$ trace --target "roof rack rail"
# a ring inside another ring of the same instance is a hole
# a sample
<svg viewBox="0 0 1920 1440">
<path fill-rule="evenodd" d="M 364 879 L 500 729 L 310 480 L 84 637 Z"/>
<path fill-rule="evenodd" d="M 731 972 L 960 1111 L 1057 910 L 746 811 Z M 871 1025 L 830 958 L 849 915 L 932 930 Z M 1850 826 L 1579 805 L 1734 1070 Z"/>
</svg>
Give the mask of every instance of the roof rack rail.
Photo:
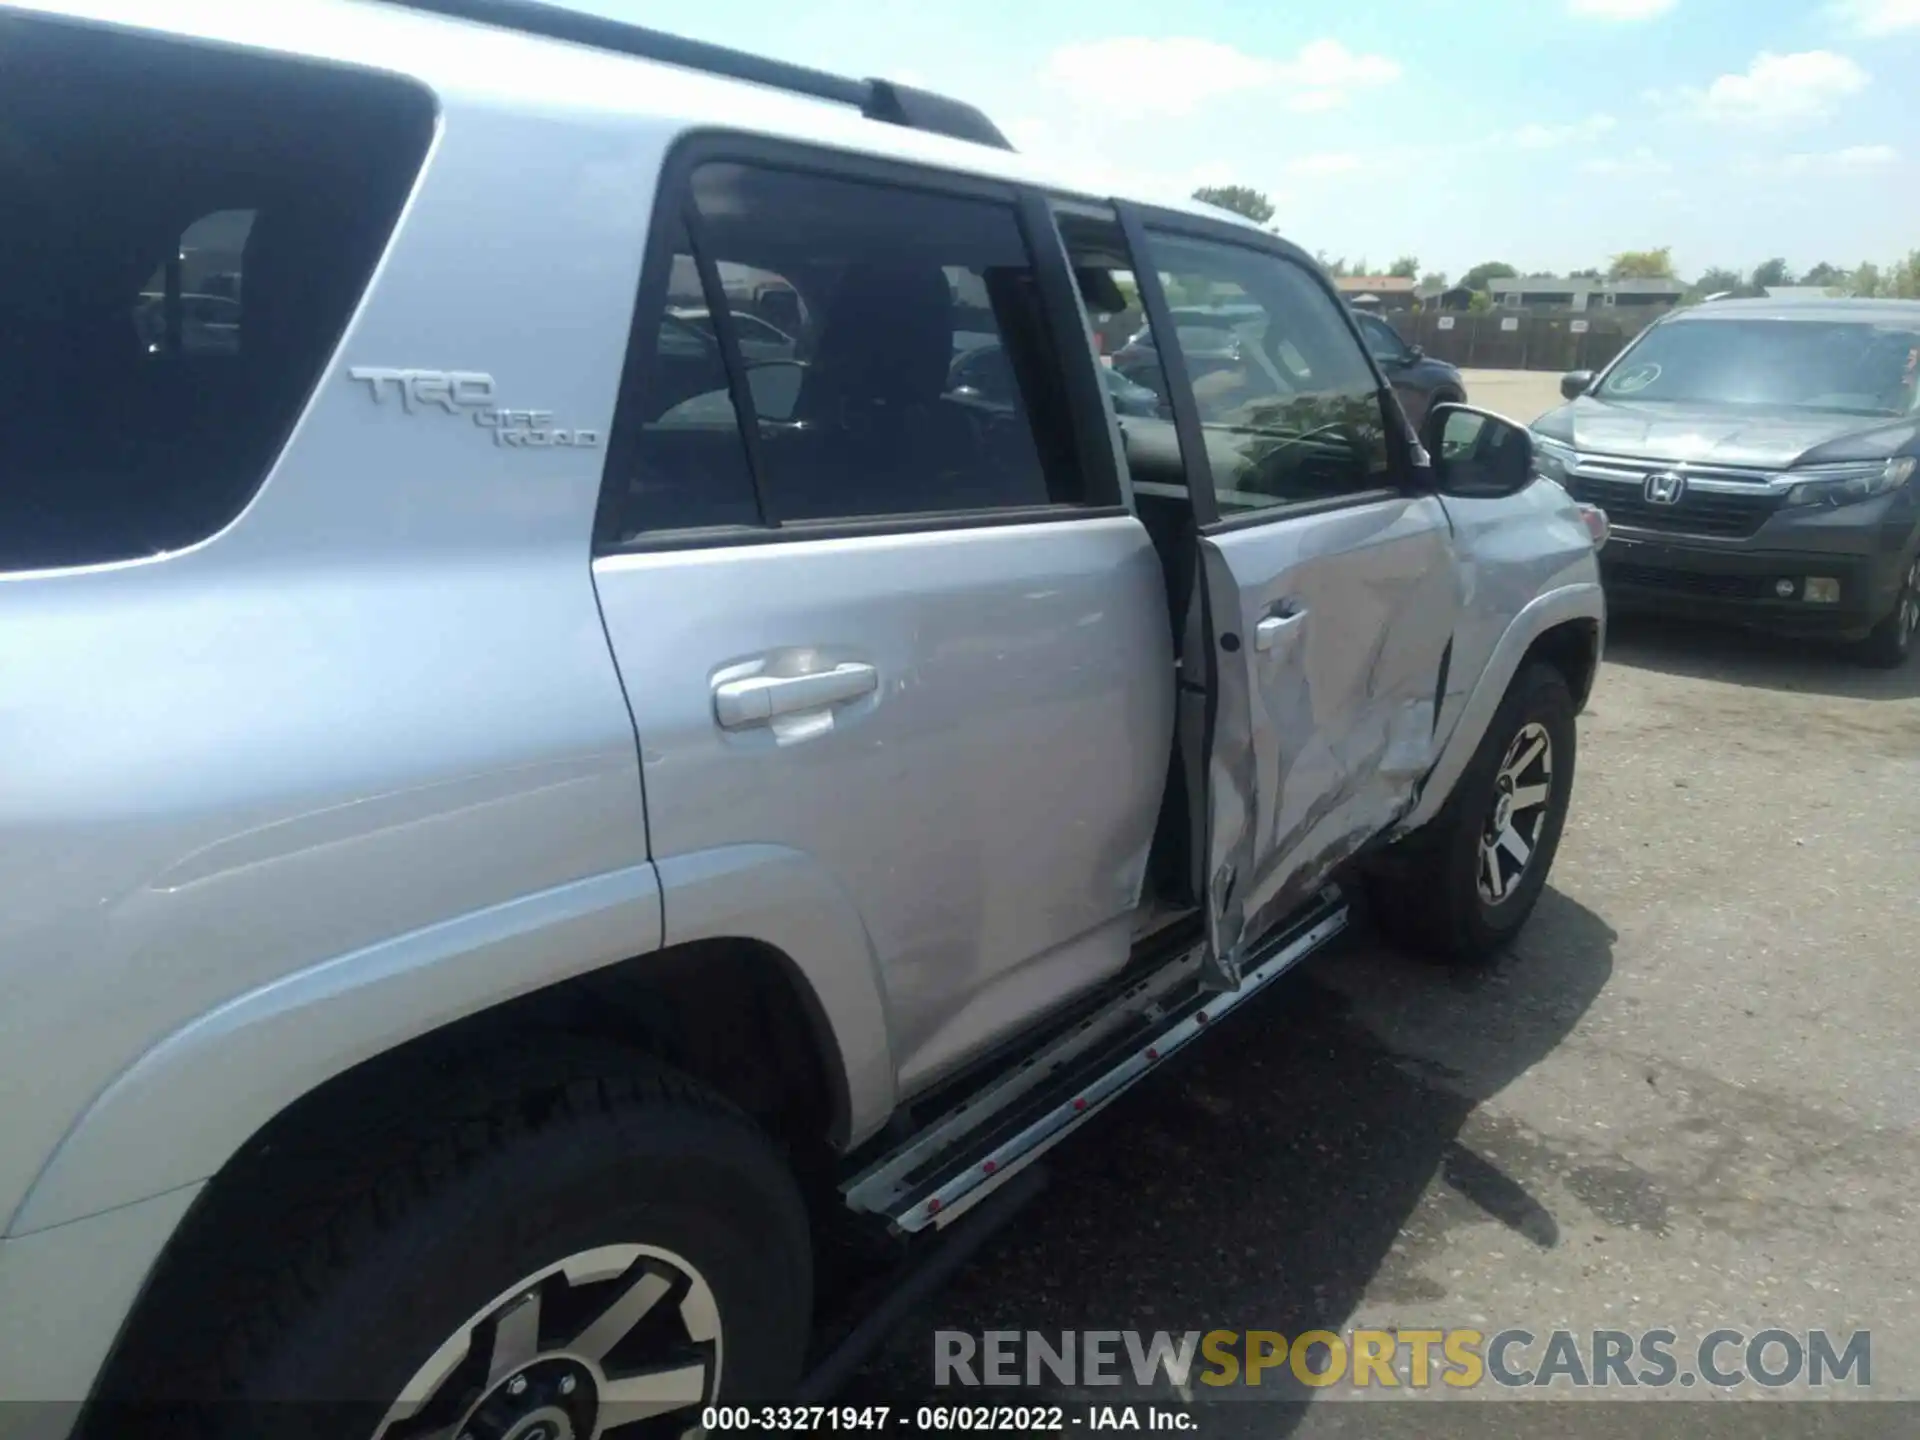
<svg viewBox="0 0 1920 1440">
<path fill-rule="evenodd" d="M 1011 151 L 1007 138 L 981 110 L 957 99 L 880 79 L 855 79 L 686 38 L 537 0 L 388 0 L 405 7 L 626 54 L 851 106 L 869 119 Z"/>
</svg>

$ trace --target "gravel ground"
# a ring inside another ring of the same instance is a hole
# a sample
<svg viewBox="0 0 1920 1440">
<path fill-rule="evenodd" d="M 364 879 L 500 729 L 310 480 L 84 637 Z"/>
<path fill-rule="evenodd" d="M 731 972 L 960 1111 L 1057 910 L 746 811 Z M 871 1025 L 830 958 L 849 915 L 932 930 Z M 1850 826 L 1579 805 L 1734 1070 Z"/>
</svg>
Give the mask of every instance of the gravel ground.
<svg viewBox="0 0 1920 1440">
<path fill-rule="evenodd" d="M 1287 979 L 1055 1153 L 1052 1186 L 868 1366 L 854 1393 L 893 1400 L 1114 1401 L 1112 1391 L 935 1392 L 930 1385 L 934 1329 L 1344 1330 L 1359 1326 L 1677 1330 L 1688 1347 L 1713 1328 L 1872 1330 L 1873 1398 L 1920 1401 L 1920 849 L 1920 662 L 1889 675 L 1813 649 L 1662 623 L 1620 622 L 1581 735 L 1574 808 L 1549 890 L 1513 953 L 1483 972 L 1454 972 L 1393 952 L 1366 925 Z M 1199 1433 L 1320 1436 L 1920 1435 L 1920 1404 L 1703 1404 L 1704 1387 L 1659 1407 L 1583 1400 L 1521 1404 L 1495 1386 L 1446 1394 L 1447 1403 L 1365 1403 L 1344 1386 L 1306 1403 L 1217 1404 L 1199 1413 Z M 1485 384 L 1473 399 L 1522 415 Z"/>
<path fill-rule="evenodd" d="M 1530 422 L 1539 415 L 1563 403 L 1559 388 L 1559 373 L 1469 369 L 1462 372 L 1469 402 L 1523 422 Z"/>
</svg>

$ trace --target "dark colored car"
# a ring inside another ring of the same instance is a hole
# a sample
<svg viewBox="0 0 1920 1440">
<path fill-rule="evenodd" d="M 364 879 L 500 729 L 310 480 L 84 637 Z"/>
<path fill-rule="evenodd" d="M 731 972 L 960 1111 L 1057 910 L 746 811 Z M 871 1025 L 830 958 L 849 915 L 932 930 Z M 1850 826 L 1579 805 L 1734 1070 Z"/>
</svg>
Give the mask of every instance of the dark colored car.
<svg viewBox="0 0 1920 1440">
<path fill-rule="evenodd" d="M 1650 608 L 1859 643 L 1863 659 L 1890 667 L 1907 659 L 1920 623 L 1920 498 L 1913 475 L 1920 460 L 1920 302 L 1865 300 L 1799 301 L 1716 301 L 1674 313 L 1650 327 L 1604 371 L 1563 376 L 1566 404 L 1535 421 L 1536 463 L 1543 474 L 1608 512 L 1614 530 L 1600 563 L 1611 601 L 1617 609 Z"/>
<path fill-rule="evenodd" d="M 1176 306 L 1170 311 L 1190 378 L 1197 380 L 1222 371 L 1237 371 L 1255 363 L 1260 328 L 1265 324 L 1265 312 L 1255 304 L 1227 304 L 1212 306 Z M 1113 355 L 1111 368 L 1137 385 L 1157 391 L 1163 372 L 1150 327 L 1143 326 Z"/>
<path fill-rule="evenodd" d="M 1418 429 L 1431 405 L 1446 403 L 1465 403 L 1466 389 L 1460 371 L 1450 363 L 1428 356 L 1419 346 L 1408 344 L 1388 322 L 1380 317 L 1356 310 L 1354 314 L 1367 347 L 1385 376 L 1392 385 L 1410 422 Z"/>
<path fill-rule="evenodd" d="M 733 309 L 730 315 L 743 361 L 748 364 L 795 360 L 799 344 L 792 336 L 756 316 Z M 678 322 L 711 342 L 715 334 L 713 318 L 708 310 L 701 308 L 682 308 L 668 312 L 671 320 Z"/>
</svg>

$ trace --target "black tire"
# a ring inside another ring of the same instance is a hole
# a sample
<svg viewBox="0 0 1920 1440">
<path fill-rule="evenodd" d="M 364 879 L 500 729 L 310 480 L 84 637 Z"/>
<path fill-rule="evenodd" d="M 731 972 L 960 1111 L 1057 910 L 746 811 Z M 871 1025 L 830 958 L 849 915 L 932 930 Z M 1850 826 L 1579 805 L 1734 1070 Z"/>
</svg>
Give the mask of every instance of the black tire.
<svg viewBox="0 0 1920 1440">
<path fill-rule="evenodd" d="M 1920 633 L 1920 553 L 1907 559 L 1901 588 L 1890 613 L 1881 620 L 1858 647 L 1856 652 L 1863 663 L 1876 668 L 1893 669 L 1905 664 L 1912 654 L 1916 633 Z"/>
<path fill-rule="evenodd" d="M 1504 949 L 1531 914 L 1545 885 L 1564 826 L 1572 791 L 1576 753 L 1575 705 L 1563 675 L 1549 665 L 1527 665 L 1510 686 L 1475 753 L 1439 814 L 1420 830 L 1396 843 L 1369 868 L 1367 882 L 1377 925 L 1394 942 L 1440 959 L 1466 963 L 1482 962 Z M 1550 743 L 1551 774 L 1546 805 L 1528 860 L 1500 901 L 1490 903 L 1480 891 L 1481 841 L 1495 806 L 1499 772 L 1518 736 L 1533 724 L 1542 727 Z"/>
<path fill-rule="evenodd" d="M 295 1198 L 284 1171 L 254 1193 L 233 1230 L 245 1252 L 145 1317 L 154 1355 L 88 1436 L 171 1435 L 368 1440 L 408 1380 L 439 1347 L 523 1279 L 572 1255 L 608 1245 L 647 1245 L 687 1258 L 710 1288 L 724 1327 L 719 1401 L 747 1403 L 787 1398 L 799 1379 L 811 1317 L 811 1255 L 804 1203 L 786 1166 L 767 1139 L 736 1109 L 684 1077 L 619 1051 L 616 1062 L 559 1083 L 463 1076 L 464 1103 L 427 1106 L 400 1090 L 387 1103 L 434 1111 L 380 1139 L 381 1154 L 346 1177 L 313 1166 L 320 1155 L 263 1157 L 312 1177 Z"/>
</svg>

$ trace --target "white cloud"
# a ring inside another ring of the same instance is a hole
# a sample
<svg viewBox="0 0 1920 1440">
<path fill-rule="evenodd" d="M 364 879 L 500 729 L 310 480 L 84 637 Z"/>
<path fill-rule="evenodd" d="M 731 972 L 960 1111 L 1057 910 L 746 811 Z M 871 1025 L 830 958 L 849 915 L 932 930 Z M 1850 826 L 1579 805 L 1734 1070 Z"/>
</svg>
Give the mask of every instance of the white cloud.
<svg viewBox="0 0 1920 1440">
<path fill-rule="evenodd" d="M 1834 52 L 1821 50 L 1784 54 L 1761 52 L 1744 73 L 1721 75 L 1705 88 L 1681 91 L 1680 100 L 1700 117 L 1719 123 L 1760 127 L 1780 126 L 1822 119 L 1832 113 L 1843 100 L 1862 91 L 1870 82 L 1870 75 L 1854 61 Z"/>
<path fill-rule="evenodd" d="M 1402 76 L 1401 64 L 1383 55 L 1353 53 L 1335 39 L 1320 39 L 1305 45 L 1293 61 L 1278 66 L 1280 82 L 1298 88 L 1290 106 L 1298 110 L 1323 110 L 1343 105 L 1351 92 L 1392 83 Z"/>
<path fill-rule="evenodd" d="M 1672 165 L 1649 149 L 1643 147 L 1628 155 L 1596 157 L 1583 162 L 1581 168 L 1584 173 L 1599 176 L 1622 177 L 1641 177 L 1671 173 Z"/>
<path fill-rule="evenodd" d="M 1496 138 L 1495 142 L 1527 150 L 1544 150 L 1599 137 L 1616 128 L 1618 122 L 1611 114 L 1597 113 L 1578 122 L 1556 125 L 1529 123 L 1508 134 Z"/>
<path fill-rule="evenodd" d="M 1835 173 L 1848 174 L 1875 171 L 1896 163 L 1900 157 L 1893 145 L 1871 144 L 1848 147 L 1828 152 L 1789 154 L 1771 166 L 1761 164 L 1749 168 L 1762 172 L 1771 169 L 1775 174 L 1800 175 L 1814 173 Z"/>
<path fill-rule="evenodd" d="M 1829 7 L 1831 14 L 1856 33 L 1869 36 L 1882 36 L 1920 28 L 1920 0 L 1837 0 Z"/>
<path fill-rule="evenodd" d="M 1221 42 L 1189 37 L 1114 37 L 1062 46 L 1049 57 L 1042 70 L 1042 81 L 1088 108 L 1112 106 L 1120 96 L 1131 114 L 1189 115 L 1205 103 L 1234 94 L 1264 90 L 1288 90 L 1290 109 L 1325 110 L 1345 104 L 1353 91 L 1390 83 L 1401 77 L 1401 65 L 1384 55 L 1355 53 L 1335 39 L 1310 41 L 1289 61 L 1252 55 Z"/>
<path fill-rule="evenodd" d="M 1289 160 L 1284 168 L 1288 174 L 1303 176 L 1323 176 L 1350 173 L 1361 169 L 1367 162 L 1361 155 L 1350 152 L 1325 152 L 1303 155 Z"/>
<path fill-rule="evenodd" d="M 1001 127 L 1018 150 L 1057 170 L 1061 177 L 1093 194 L 1125 195 L 1144 199 L 1183 200 L 1202 185 L 1257 184 L 1244 169 L 1223 161 L 1216 152 L 1197 159 L 1182 154 L 1161 152 L 1143 159 L 1135 147 L 1112 144 L 1107 137 L 1074 124 L 1060 125 L 1038 115 L 1010 115 Z M 1269 190 L 1269 198 L 1278 203 L 1283 196 Z"/>
<path fill-rule="evenodd" d="M 1677 0 L 1568 0 L 1567 9 L 1573 16 L 1614 21 L 1638 21 L 1653 18 L 1672 9 Z"/>
</svg>

